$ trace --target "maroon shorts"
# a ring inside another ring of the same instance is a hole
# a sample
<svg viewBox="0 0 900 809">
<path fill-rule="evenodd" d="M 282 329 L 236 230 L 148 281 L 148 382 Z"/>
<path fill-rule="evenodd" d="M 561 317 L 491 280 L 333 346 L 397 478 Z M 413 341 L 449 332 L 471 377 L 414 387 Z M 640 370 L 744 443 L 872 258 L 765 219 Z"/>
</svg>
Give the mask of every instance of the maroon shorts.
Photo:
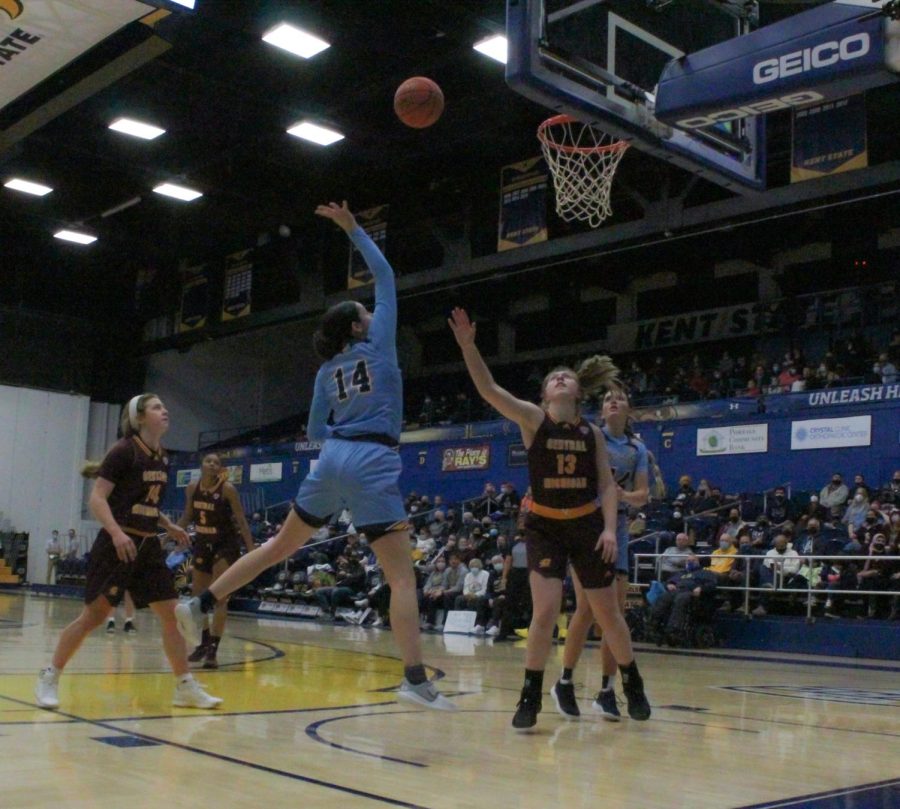
<svg viewBox="0 0 900 809">
<path fill-rule="evenodd" d="M 525 519 L 525 537 L 529 570 L 548 578 L 564 579 L 570 562 L 584 589 L 595 589 L 607 587 L 614 581 L 615 565 L 603 561 L 600 550 L 595 550 L 600 534 L 604 528 L 602 513 L 598 510 L 590 515 L 568 520 L 555 520 L 529 513 Z"/>
<path fill-rule="evenodd" d="M 222 559 L 230 566 L 241 556 L 241 545 L 238 539 L 229 537 L 223 538 L 209 539 L 200 535 L 195 540 L 193 547 L 193 556 L 192 565 L 193 569 L 203 573 L 212 574 L 214 566 Z"/>
<path fill-rule="evenodd" d="M 130 592 L 136 608 L 142 609 L 155 602 L 177 599 L 173 575 L 165 563 L 165 554 L 157 537 L 153 536 L 145 538 L 131 536 L 138 550 L 136 559 L 129 563 L 122 562 L 118 557 L 110 535 L 105 530 L 101 530 L 90 551 L 86 577 L 85 603 L 89 604 L 102 595 L 114 606 L 120 604 L 126 590 Z"/>
</svg>

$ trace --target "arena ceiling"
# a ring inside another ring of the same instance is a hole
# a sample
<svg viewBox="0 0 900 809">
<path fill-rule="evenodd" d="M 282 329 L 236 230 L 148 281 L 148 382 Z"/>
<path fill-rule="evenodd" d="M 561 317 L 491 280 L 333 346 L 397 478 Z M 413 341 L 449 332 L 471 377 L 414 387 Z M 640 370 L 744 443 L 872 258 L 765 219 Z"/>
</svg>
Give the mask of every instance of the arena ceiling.
<svg viewBox="0 0 900 809">
<path fill-rule="evenodd" d="M 473 44 L 504 29 L 505 0 L 197 0 L 194 13 L 174 13 L 154 30 L 134 22 L 0 113 L 0 174 L 22 176 L 54 188 L 46 197 L 28 197 L 0 188 L 0 303 L 93 316 L 110 316 L 133 283 L 133 269 L 151 264 L 174 273 L 178 259 L 198 260 L 248 246 L 286 226 L 303 242 L 315 203 L 347 197 L 357 209 L 390 201 L 393 218 L 409 228 L 428 217 L 485 212 L 486 241 L 491 242 L 500 166 L 537 154 L 534 130 L 547 112 L 506 88 L 502 66 L 473 50 Z M 437 125 L 421 131 L 403 127 L 392 111 L 393 90 L 404 78 L 427 75 L 442 86 L 448 105 Z M 307 61 L 263 43 L 261 35 L 282 20 L 315 32 L 332 46 Z M 664 173 L 675 171 L 648 157 L 622 167 L 624 185 L 653 199 Z M 287 128 L 306 117 L 326 122 L 346 135 L 342 142 L 322 149 L 287 135 Z M 151 142 L 111 132 L 108 124 L 122 115 L 155 123 L 167 132 Z M 73 224 L 95 232 L 100 240 L 88 249 L 59 243 L 51 234 Z M 151 189 L 164 180 L 192 186 L 204 196 L 185 204 L 153 193 Z M 762 23 L 808 8 L 810 3 L 763 2 Z M 881 132 L 886 156 L 896 158 L 897 143 L 887 127 Z M 83 97 L 64 112 L 59 100 L 76 87 Z M 892 89 L 886 106 L 888 119 L 896 115 L 897 91 Z M 773 157 L 784 161 L 784 136 Z M 110 80 L 111 65 L 122 74 Z M 710 187 L 711 196 L 728 194 Z"/>
</svg>

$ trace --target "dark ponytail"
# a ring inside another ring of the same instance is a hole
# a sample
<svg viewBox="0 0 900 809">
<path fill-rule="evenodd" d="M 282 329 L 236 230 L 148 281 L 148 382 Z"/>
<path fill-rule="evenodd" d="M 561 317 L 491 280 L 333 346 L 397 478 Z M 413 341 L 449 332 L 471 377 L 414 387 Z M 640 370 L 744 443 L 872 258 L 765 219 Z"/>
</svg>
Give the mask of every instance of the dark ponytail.
<svg viewBox="0 0 900 809">
<path fill-rule="evenodd" d="M 348 341 L 353 337 L 352 324 L 359 321 L 359 312 L 355 301 L 345 301 L 330 307 L 322 317 L 319 330 L 314 333 L 313 340 L 314 348 L 317 354 L 324 360 L 328 360 L 341 351 Z"/>
</svg>

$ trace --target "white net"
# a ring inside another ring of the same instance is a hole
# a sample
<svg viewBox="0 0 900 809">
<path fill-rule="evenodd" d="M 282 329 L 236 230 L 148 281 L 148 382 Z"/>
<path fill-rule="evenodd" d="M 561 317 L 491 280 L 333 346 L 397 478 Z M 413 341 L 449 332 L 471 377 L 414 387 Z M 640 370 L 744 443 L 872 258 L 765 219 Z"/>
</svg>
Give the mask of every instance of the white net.
<svg viewBox="0 0 900 809">
<path fill-rule="evenodd" d="M 566 221 L 587 221 L 591 227 L 598 227 L 612 212 L 610 199 L 612 182 L 617 167 L 629 144 L 568 116 L 560 115 L 545 121 L 538 129 L 538 137 L 541 142 L 543 154 L 553 176 L 557 214 Z"/>
</svg>

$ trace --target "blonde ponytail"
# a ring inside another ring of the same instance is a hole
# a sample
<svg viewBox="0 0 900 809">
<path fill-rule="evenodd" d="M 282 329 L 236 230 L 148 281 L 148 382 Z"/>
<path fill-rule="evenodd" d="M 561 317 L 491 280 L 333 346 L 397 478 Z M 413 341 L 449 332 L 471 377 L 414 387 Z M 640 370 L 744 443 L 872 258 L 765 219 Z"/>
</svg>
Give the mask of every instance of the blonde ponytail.
<svg viewBox="0 0 900 809">
<path fill-rule="evenodd" d="M 95 479 L 99 477 L 99 473 L 101 466 L 101 462 L 97 461 L 86 460 L 83 465 L 80 473 L 84 478 L 91 479 Z"/>
<path fill-rule="evenodd" d="M 584 360 L 579 366 L 576 372 L 579 384 L 586 399 L 612 387 L 622 387 L 618 368 L 610 357 L 605 355 L 594 355 Z"/>
</svg>

